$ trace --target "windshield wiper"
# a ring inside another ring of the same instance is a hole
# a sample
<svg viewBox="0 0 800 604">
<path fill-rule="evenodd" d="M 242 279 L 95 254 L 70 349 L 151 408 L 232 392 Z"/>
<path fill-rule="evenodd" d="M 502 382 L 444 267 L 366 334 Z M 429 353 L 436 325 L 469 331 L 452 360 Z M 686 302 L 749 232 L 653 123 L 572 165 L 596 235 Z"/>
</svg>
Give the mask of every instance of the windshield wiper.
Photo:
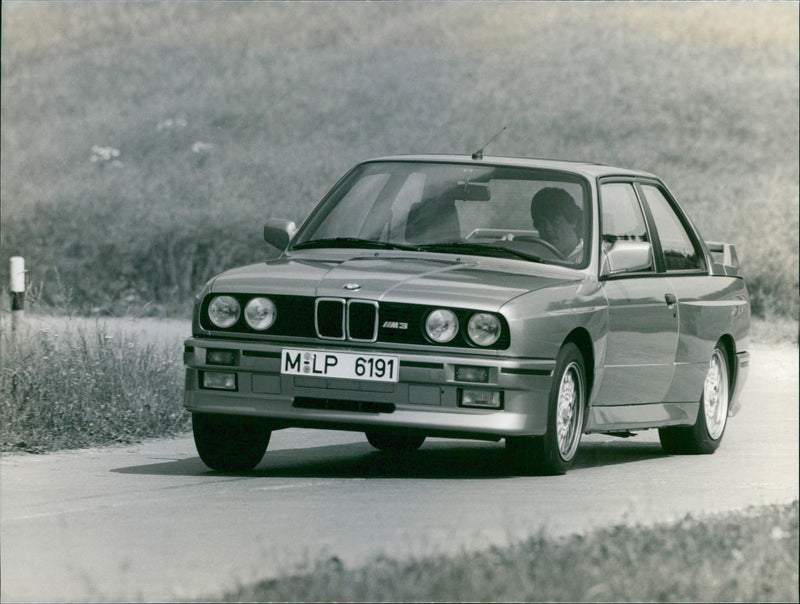
<svg viewBox="0 0 800 604">
<path fill-rule="evenodd" d="M 454 253 L 467 253 L 479 255 L 502 256 L 519 258 L 529 261 L 551 264 L 550 260 L 508 248 L 494 245 L 462 242 L 449 242 L 428 244 L 416 246 L 350 237 L 339 237 L 311 240 L 294 245 L 293 250 L 321 248 L 358 248 L 404 250 L 409 251 L 424 251 Z"/>
<path fill-rule="evenodd" d="M 552 264 L 550 260 L 508 248 L 494 245 L 462 242 L 450 242 L 446 243 L 436 243 L 417 246 L 419 250 L 430 251 L 438 251 L 448 253 L 472 253 L 478 255 L 500 255 L 509 256 L 546 264 Z"/>
<path fill-rule="evenodd" d="M 300 243 L 293 247 L 293 250 L 319 248 L 345 248 L 349 247 L 360 248 L 385 249 L 419 251 L 418 247 L 409 245 L 351 237 L 337 237 L 312 240 Z"/>
</svg>

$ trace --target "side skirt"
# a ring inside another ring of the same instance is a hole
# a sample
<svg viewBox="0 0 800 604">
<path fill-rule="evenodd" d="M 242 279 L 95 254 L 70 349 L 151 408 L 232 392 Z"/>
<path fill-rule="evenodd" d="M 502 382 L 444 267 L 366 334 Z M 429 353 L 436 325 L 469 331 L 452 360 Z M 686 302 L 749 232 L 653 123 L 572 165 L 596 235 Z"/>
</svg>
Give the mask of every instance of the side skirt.
<svg viewBox="0 0 800 604">
<path fill-rule="evenodd" d="M 691 425 L 695 423 L 700 405 L 699 401 L 686 403 L 657 403 L 630 405 L 600 406 L 594 406 L 589 409 L 589 415 L 585 433 L 654 428 L 677 425 Z"/>
</svg>

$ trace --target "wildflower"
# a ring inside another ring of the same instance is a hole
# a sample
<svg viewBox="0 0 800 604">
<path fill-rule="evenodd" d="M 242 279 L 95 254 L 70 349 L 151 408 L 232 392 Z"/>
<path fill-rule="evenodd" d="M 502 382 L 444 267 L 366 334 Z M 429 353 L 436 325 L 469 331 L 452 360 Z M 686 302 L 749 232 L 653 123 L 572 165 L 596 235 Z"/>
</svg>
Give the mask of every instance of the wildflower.
<svg viewBox="0 0 800 604">
<path fill-rule="evenodd" d="M 104 147 L 96 145 L 93 145 L 91 149 L 92 153 L 91 160 L 94 164 L 94 162 L 102 161 L 106 162 L 119 157 L 120 155 L 120 151 L 112 147 Z"/>
<path fill-rule="evenodd" d="M 208 143 L 201 141 L 196 141 L 191 148 L 192 152 L 197 154 L 206 153 L 210 152 L 213 149 L 214 145 L 210 143 Z"/>
<path fill-rule="evenodd" d="M 97 145 L 93 145 L 91 149 L 92 153 L 90 160 L 92 163 L 96 163 L 101 166 L 108 164 L 114 167 L 120 167 L 123 165 L 119 158 L 121 154 L 118 149 L 111 147 L 105 147 Z"/>
<path fill-rule="evenodd" d="M 174 119 L 172 118 L 168 118 L 161 121 L 157 124 L 156 129 L 160 132 L 166 130 L 176 129 L 180 129 L 185 128 L 188 124 L 187 119 L 180 117 Z"/>
</svg>

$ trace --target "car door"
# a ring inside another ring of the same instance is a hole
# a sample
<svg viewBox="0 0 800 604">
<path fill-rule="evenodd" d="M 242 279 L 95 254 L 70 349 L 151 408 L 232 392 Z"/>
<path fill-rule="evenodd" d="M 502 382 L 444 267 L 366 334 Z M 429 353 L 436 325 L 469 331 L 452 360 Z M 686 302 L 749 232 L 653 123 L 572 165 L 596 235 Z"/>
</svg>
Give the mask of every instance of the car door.
<svg viewBox="0 0 800 604">
<path fill-rule="evenodd" d="M 663 264 L 663 270 L 675 292 L 678 307 L 679 329 L 678 347 L 675 360 L 675 370 L 669 394 L 670 401 L 677 402 L 698 401 L 711 352 L 717 340 L 726 329 L 732 315 L 743 308 L 742 304 L 726 303 L 725 287 L 735 280 L 727 278 L 709 278 L 707 260 L 694 230 L 685 216 L 674 204 L 665 188 L 658 183 L 639 182 L 638 186 L 654 227 L 654 234 Z"/>
<path fill-rule="evenodd" d="M 669 280 L 658 269 L 655 252 L 651 250 L 649 267 L 634 272 L 612 274 L 600 277 L 608 304 L 608 327 L 602 380 L 594 402 L 594 406 L 609 406 L 664 402 L 673 378 L 674 363 L 678 342 L 678 318 L 675 292 Z M 601 249 L 601 262 L 614 246 L 630 241 L 652 243 L 640 201 L 633 183 L 629 181 L 605 181 L 600 183 Z"/>
</svg>

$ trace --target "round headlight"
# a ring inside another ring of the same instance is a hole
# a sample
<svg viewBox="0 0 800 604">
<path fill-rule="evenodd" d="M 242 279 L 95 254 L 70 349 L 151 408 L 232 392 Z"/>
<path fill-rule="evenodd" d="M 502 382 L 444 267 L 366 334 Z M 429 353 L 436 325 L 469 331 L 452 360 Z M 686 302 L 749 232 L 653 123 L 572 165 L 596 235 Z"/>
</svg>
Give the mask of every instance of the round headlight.
<svg viewBox="0 0 800 604">
<path fill-rule="evenodd" d="M 498 318 L 492 314 L 484 313 L 475 313 L 470 319 L 466 330 L 471 341 L 477 345 L 482 346 L 490 346 L 498 340 L 501 334 L 501 324 Z"/>
<path fill-rule="evenodd" d="M 429 313 L 425 322 L 425 329 L 428 336 L 431 340 L 437 343 L 446 343 L 452 340 L 458 332 L 459 328 L 458 320 L 455 314 L 451 311 L 444 309 L 438 309 Z"/>
<path fill-rule="evenodd" d="M 240 304 L 234 297 L 225 295 L 213 297 L 208 307 L 208 316 L 213 325 L 220 328 L 227 328 L 232 326 L 238 321 L 241 310 Z"/>
<path fill-rule="evenodd" d="M 245 320 L 248 326 L 255 330 L 263 331 L 268 329 L 274 324 L 277 317 L 277 310 L 273 301 L 269 298 L 257 297 L 252 299 L 246 304 L 244 312 Z"/>
</svg>

